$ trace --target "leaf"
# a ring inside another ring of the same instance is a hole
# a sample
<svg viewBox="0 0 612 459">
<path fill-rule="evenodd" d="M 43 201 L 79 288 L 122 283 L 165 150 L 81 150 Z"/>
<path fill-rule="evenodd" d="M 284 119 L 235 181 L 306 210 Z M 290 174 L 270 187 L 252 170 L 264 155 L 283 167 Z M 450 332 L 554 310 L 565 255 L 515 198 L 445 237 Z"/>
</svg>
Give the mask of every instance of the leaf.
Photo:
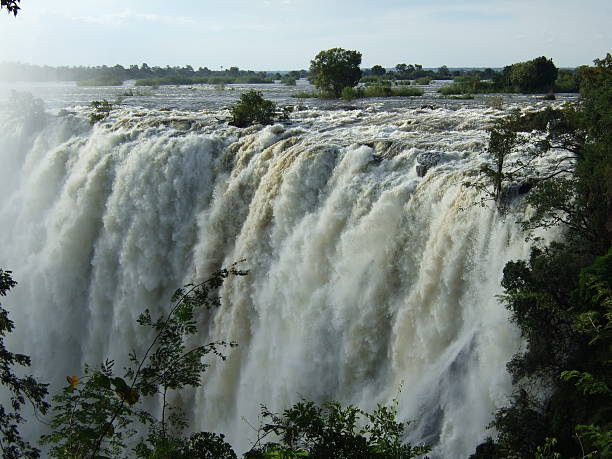
<svg viewBox="0 0 612 459">
<path fill-rule="evenodd" d="M 126 387 L 125 389 L 119 390 L 116 391 L 117 396 L 122 400 L 126 402 L 130 405 L 133 405 L 138 402 L 140 395 L 137 390 L 132 390 Z"/>
</svg>

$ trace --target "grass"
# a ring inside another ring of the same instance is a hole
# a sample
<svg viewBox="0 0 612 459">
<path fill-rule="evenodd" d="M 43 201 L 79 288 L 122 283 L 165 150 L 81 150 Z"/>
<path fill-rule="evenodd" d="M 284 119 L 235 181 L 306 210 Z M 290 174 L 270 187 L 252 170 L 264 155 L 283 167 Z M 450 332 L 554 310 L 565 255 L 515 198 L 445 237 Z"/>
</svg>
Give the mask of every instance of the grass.
<svg viewBox="0 0 612 459">
<path fill-rule="evenodd" d="M 320 94 L 316 92 L 300 92 L 291 95 L 292 98 L 304 99 L 313 98 L 319 98 Z"/>
<path fill-rule="evenodd" d="M 363 88 L 363 97 L 408 97 L 423 96 L 423 90 L 421 89 L 410 87 L 400 87 L 378 86 L 371 86 Z"/>
</svg>

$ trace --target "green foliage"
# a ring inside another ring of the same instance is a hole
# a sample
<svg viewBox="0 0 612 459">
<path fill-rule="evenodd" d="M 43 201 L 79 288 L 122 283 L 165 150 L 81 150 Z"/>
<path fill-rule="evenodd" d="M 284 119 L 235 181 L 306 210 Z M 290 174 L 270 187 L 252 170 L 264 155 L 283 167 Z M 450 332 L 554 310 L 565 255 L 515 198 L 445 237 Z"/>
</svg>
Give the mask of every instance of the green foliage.
<svg viewBox="0 0 612 459">
<path fill-rule="evenodd" d="M 284 75 L 281 79 L 281 83 L 287 86 L 296 86 L 297 82 L 295 77 L 288 75 Z"/>
<path fill-rule="evenodd" d="M 386 69 L 379 65 L 374 65 L 370 70 L 371 75 L 378 76 L 384 75 L 386 73 Z"/>
<path fill-rule="evenodd" d="M 229 123 L 237 127 L 246 127 L 253 123 L 258 123 L 264 125 L 273 124 L 276 111 L 276 107 L 274 103 L 263 98 L 262 93 L 258 91 L 252 90 L 241 94 L 239 102 L 231 109 L 232 121 Z"/>
<path fill-rule="evenodd" d="M 370 83 L 377 84 L 382 84 L 383 81 L 390 81 L 388 76 L 386 75 L 364 75 L 360 80 L 360 82 L 366 84 Z"/>
<path fill-rule="evenodd" d="M 415 79 L 415 84 L 422 85 L 429 85 L 431 81 L 431 78 L 429 77 L 421 77 Z"/>
<path fill-rule="evenodd" d="M 521 113 L 513 112 L 510 116 L 498 119 L 488 129 L 489 135 L 488 152 L 490 160 L 480 166 L 478 175 L 482 180 L 464 182 L 464 186 L 472 187 L 481 191 L 484 200 L 491 199 L 495 201 L 499 209 L 502 207 L 502 187 L 505 181 L 517 180 L 517 173 L 523 175 L 526 164 L 520 160 L 508 166 L 508 157 L 522 141 L 518 134 L 517 126 L 521 123 Z"/>
<path fill-rule="evenodd" d="M 19 427 L 24 421 L 21 411 L 28 400 L 35 412 L 45 414 L 49 406 L 45 399 L 47 392 L 47 385 L 39 383 L 32 375 L 19 376 L 14 372 L 20 367 L 28 368 L 31 364 L 30 356 L 13 353 L 6 348 L 4 340 L 7 334 L 12 332 L 15 324 L 8 318 L 8 311 L 0 306 L 0 384 L 10 397 L 10 406 L 0 405 L 0 449 L 4 459 L 38 458 L 40 454 L 39 450 L 33 447 L 20 436 Z M 0 269 L 0 296 L 4 297 L 17 283 L 12 279 L 12 272 Z"/>
<path fill-rule="evenodd" d="M 544 444 L 537 447 L 535 454 L 535 459 L 561 459 L 561 454 L 555 451 L 554 450 L 558 442 L 556 438 L 546 438 Z"/>
<path fill-rule="evenodd" d="M 310 70 L 312 82 L 322 93 L 330 95 L 335 98 L 339 98 L 343 88 L 356 86 L 361 77 L 361 71 L 359 67 L 361 60 L 361 53 L 353 50 L 345 50 L 341 48 L 334 48 L 319 52 L 311 62 Z"/>
<path fill-rule="evenodd" d="M 524 93 L 547 92 L 552 90 L 558 74 L 558 70 L 551 59 L 542 56 L 526 62 L 517 63 L 510 66 L 509 73 L 509 81 L 511 86 Z"/>
<path fill-rule="evenodd" d="M 218 306 L 221 299 L 215 294 L 228 276 L 241 276 L 247 274 L 234 265 L 218 271 L 202 283 L 188 285 L 176 291 L 172 299 L 174 304 L 168 313 L 154 319 L 147 309 L 138 317 L 138 324 L 152 331 L 153 337 L 148 348 L 139 355 L 135 350 L 128 355 L 131 365 L 125 368 L 123 377 L 115 375 L 113 360 L 108 360 L 95 370 L 86 367 L 84 377 L 68 376 L 68 385 L 61 394 L 54 396 L 54 417 L 51 423 L 52 432 L 42 437 L 43 443 L 50 445 L 50 456 L 65 459 L 108 457 L 123 457 L 127 452 L 127 440 L 143 429 L 148 428 L 148 436 L 140 438 L 135 451 L 137 457 L 150 459 L 174 457 L 220 457 L 235 458 L 229 452 L 216 456 L 217 452 L 228 448 L 222 437 L 211 434 L 192 435 L 189 440 L 172 432 L 181 432 L 187 425 L 180 410 L 167 404 L 168 391 L 179 391 L 187 387 L 195 388 L 201 386 L 201 376 L 208 366 L 203 359 L 210 354 L 225 358 L 221 349 L 237 345 L 231 342 L 219 341 L 202 345 L 188 345 L 198 333 L 197 314 L 199 310 Z M 143 407 L 143 398 L 156 395 L 162 400 L 161 419 L 157 419 Z M 205 453 L 207 447 L 212 453 Z"/>
<path fill-rule="evenodd" d="M 121 378 L 115 377 L 113 373 L 114 361 L 106 361 L 96 370 L 85 367 L 83 378 L 68 377 L 68 384 L 61 393 L 52 397 L 54 416 L 50 424 L 52 432 L 42 436 L 41 443 L 52 445 L 49 453 L 51 457 L 68 459 L 100 456 L 119 457 L 126 447 L 125 441 L 137 433 L 131 427 L 134 418 L 138 417 L 149 422 L 153 420 L 145 412 L 132 408 L 138 399 L 137 392 L 131 392 L 126 382 Z M 130 394 L 129 403 L 125 403 L 127 393 Z"/>
<path fill-rule="evenodd" d="M 259 439 L 254 448 L 244 456 L 249 459 L 309 457 L 315 459 L 337 458 L 342 459 L 407 459 L 425 454 L 431 449 L 427 446 L 412 446 L 408 444 L 402 444 L 402 437 L 406 428 L 410 424 L 397 422 L 397 403 L 391 406 L 380 405 L 370 413 L 350 405 L 345 408 L 336 402 L 329 402 L 319 406 L 310 401 L 300 401 L 280 414 L 270 412 L 267 408 L 262 407 L 262 419 L 269 421 L 261 426 Z M 278 443 L 268 443 L 261 445 L 263 439 L 272 433 L 278 437 Z"/>
<path fill-rule="evenodd" d="M 551 169 L 540 174 L 527 160 L 517 176 L 532 177 L 532 188 L 525 200 L 532 208 L 532 216 L 522 224 L 526 230 L 557 225 L 564 225 L 564 240 L 541 248 L 533 248 L 529 260 L 509 262 L 504 269 L 502 284 L 505 293 L 502 299 L 525 340 L 525 348 L 507 364 L 515 385 L 515 397 L 510 405 L 498 411 L 493 424 L 499 432 L 497 441 L 489 450 L 494 458 L 510 457 L 532 458 L 610 457 L 612 449 L 612 393 L 612 374 L 609 353 L 612 348 L 612 251 L 611 247 L 612 175 L 611 163 L 612 143 L 609 133 L 612 128 L 612 55 L 595 62 L 597 66 L 580 70 L 582 101 L 559 109 L 548 109 L 507 119 L 507 134 L 528 139 L 532 146 L 531 157 L 535 158 L 554 149 L 556 162 Z M 489 148 L 498 146 L 501 152 L 514 148 L 511 136 L 499 140 L 491 139 Z M 538 402 L 527 392 L 534 387 L 543 388 L 550 396 Z M 498 177 L 506 178 L 505 163 L 501 169 L 491 168 Z"/>
<path fill-rule="evenodd" d="M 561 371 L 561 380 L 568 382 L 573 382 L 579 392 L 585 395 L 612 395 L 612 391 L 608 387 L 605 382 L 596 378 L 591 374 L 587 372 L 582 372 L 575 370 Z"/>
<path fill-rule="evenodd" d="M 105 119 L 109 116 L 112 109 L 112 104 L 105 99 L 99 101 L 97 100 L 90 103 L 92 110 L 89 117 L 90 124 L 94 124 Z"/>
<path fill-rule="evenodd" d="M 369 86 L 363 89 L 363 97 L 414 97 L 423 95 L 423 90 L 418 88 L 406 87 L 398 87 L 384 86 Z"/>
<path fill-rule="evenodd" d="M 588 454 L 584 455 L 584 459 L 607 458 L 612 457 L 612 429 L 608 428 L 606 429 L 593 425 L 577 425 L 575 430 L 577 436 L 581 442 L 581 445 L 589 450 Z"/>
<path fill-rule="evenodd" d="M 554 91 L 560 93 L 575 93 L 579 91 L 579 81 L 577 73 L 574 71 L 560 69 L 556 80 L 554 84 Z"/>
<path fill-rule="evenodd" d="M 341 94 L 342 99 L 347 100 L 345 101 L 350 101 L 358 97 L 359 97 L 359 92 L 352 87 L 346 87 L 342 89 Z"/>
<path fill-rule="evenodd" d="M 492 82 L 482 81 L 479 75 L 466 75 L 464 76 L 456 77 L 453 83 L 449 85 L 441 87 L 438 91 L 441 94 L 446 96 L 453 95 L 469 94 L 498 92 Z"/>
<path fill-rule="evenodd" d="M 320 95 L 314 92 L 299 92 L 291 95 L 292 98 L 304 99 L 313 98 L 318 98 L 319 96 Z"/>
</svg>

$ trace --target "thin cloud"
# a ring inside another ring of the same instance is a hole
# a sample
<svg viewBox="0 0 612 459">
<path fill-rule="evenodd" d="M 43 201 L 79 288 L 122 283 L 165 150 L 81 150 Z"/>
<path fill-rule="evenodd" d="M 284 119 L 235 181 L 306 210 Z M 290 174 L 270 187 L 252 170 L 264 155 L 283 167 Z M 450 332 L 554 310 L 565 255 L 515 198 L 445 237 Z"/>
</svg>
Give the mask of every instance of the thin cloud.
<svg viewBox="0 0 612 459">
<path fill-rule="evenodd" d="M 95 16 L 77 16 L 71 17 L 71 20 L 78 22 L 99 25 L 107 27 L 120 27 L 126 24 L 137 22 L 145 22 L 169 25 L 193 25 L 197 22 L 190 17 L 176 16 L 171 16 L 152 14 L 143 14 L 127 10 L 119 13 L 112 13 Z"/>
</svg>

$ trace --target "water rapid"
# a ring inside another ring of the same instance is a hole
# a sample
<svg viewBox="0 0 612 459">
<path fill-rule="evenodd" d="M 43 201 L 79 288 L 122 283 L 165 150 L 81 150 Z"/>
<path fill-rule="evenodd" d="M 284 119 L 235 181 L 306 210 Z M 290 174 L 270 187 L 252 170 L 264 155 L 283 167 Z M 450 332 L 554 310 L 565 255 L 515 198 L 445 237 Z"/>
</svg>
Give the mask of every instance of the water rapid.
<svg viewBox="0 0 612 459">
<path fill-rule="evenodd" d="M 223 111 L 170 111 L 154 108 L 116 108 L 108 120 L 90 127 L 85 106 L 52 114 L 32 105 L 19 111 L 5 110 L 0 118 L 0 226 L 3 236 L 0 266 L 13 270 L 19 285 L 4 302 L 18 326 L 9 343 L 16 349 L 32 356 L 35 374 L 56 386 L 87 363 L 94 366 L 110 356 L 121 366 L 130 350 L 142 348 L 148 339 L 139 332 L 136 318 L 146 306 L 156 312 L 167 308 L 172 291 L 185 283 L 202 280 L 214 270 L 244 257 L 249 276 L 228 279 L 222 288 L 223 305 L 202 318 L 201 343 L 221 338 L 238 342 L 226 361 L 212 360 L 201 390 L 179 399 L 197 430 L 224 432 L 239 452 L 249 448 L 261 403 L 278 411 L 303 397 L 319 401 L 334 399 L 369 409 L 398 397 L 400 420 L 413 420 L 407 439 L 434 445 L 433 457 L 466 458 L 487 435 L 493 412 L 506 402 L 511 387 L 505 364 L 522 344 L 503 306 L 496 301 L 503 266 L 508 260 L 527 256 L 527 248 L 513 214 L 503 219 L 489 207 L 471 205 L 479 199 L 474 190 L 460 186 L 467 176 L 485 157 L 486 125 L 502 113 L 482 107 L 380 109 L 373 106 L 350 110 L 307 109 L 295 112 L 291 124 L 239 130 L 222 121 Z M 433 153 L 440 161 L 421 178 L 415 171 L 418 154 Z"/>
</svg>

